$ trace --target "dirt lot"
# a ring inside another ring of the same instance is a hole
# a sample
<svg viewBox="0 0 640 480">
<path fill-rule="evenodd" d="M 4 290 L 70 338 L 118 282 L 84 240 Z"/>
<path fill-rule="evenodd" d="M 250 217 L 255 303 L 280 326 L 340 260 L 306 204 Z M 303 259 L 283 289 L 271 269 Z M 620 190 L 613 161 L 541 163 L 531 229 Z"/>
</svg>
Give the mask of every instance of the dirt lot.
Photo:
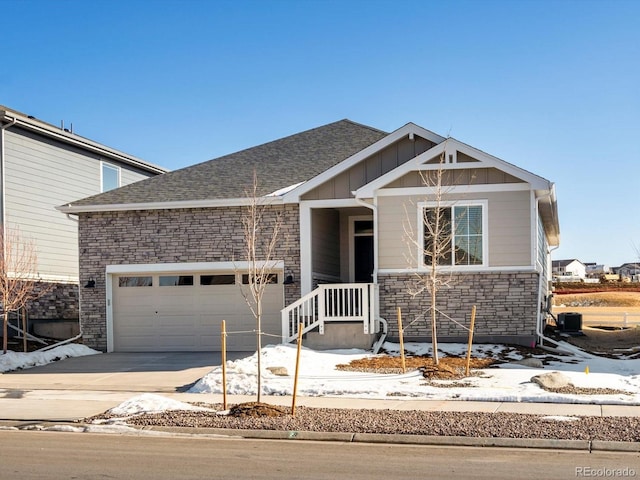
<svg viewBox="0 0 640 480">
<path fill-rule="evenodd" d="M 640 310 L 640 292 L 615 291 L 613 292 L 573 293 L 569 294 L 556 293 L 554 296 L 554 308 L 579 307 L 626 308 L 632 308 Z"/>
<path fill-rule="evenodd" d="M 556 315 L 563 312 L 575 312 L 583 314 L 583 336 L 571 336 L 566 339 L 576 345 L 592 353 L 618 357 L 637 358 L 640 354 L 640 325 L 633 325 L 633 322 L 640 322 L 640 316 L 630 317 L 629 328 L 622 328 L 622 314 L 627 313 L 640 315 L 640 292 L 620 291 L 618 292 L 606 292 L 557 294 L 554 298 L 553 313 Z M 603 314 L 619 314 L 615 316 L 599 316 Z"/>
</svg>

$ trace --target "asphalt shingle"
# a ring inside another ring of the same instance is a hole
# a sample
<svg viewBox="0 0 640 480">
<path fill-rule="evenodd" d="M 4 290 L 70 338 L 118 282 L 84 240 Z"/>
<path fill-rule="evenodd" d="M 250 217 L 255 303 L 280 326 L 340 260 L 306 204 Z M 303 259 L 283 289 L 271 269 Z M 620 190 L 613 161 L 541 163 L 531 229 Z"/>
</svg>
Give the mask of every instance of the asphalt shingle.
<svg viewBox="0 0 640 480">
<path fill-rule="evenodd" d="M 73 202 L 73 206 L 128 204 L 155 202 L 188 201 L 245 197 L 252 183 L 253 171 L 257 172 L 260 196 L 308 180 L 386 136 L 386 132 L 345 119 L 208 161 L 125 186 L 114 190 Z"/>
</svg>

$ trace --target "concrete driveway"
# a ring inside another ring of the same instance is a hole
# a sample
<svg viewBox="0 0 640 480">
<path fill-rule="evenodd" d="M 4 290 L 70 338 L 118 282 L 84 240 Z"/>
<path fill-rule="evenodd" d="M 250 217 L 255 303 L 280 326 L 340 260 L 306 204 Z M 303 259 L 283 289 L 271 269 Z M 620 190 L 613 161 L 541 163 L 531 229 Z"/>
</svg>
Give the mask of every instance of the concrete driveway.
<svg viewBox="0 0 640 480">
<path fill-rule="evenodd" d="M 182 394 L 213 368 L 221 364 L 221 354 L 214 352 L 159 352 L 155 353 L 106 353 L 65 359 L 44 366 L 0 374 L 0 420 L 42 420 L 69 421 L 98 414 L 140 393 L 156 393 L 171 397 L 187 399 L 192 396 L 202 401 L 211 400 L 200 394 Z M 228 360 L 244 358 L 253 352 L 230 352 L 227 356 Z"/>
<path fill-rule="evenodd" d="M 0 376 L 0 388 L 25 389 L 42 389 L 158 392 L 180 392 L 186 390 L 214 367 L 221 365 L 221 354 L 217 352 L 160 352 L 156 353 L 106 353 L 65 359 L 43 366 L 6 373 Z M 228 361 L 249 356 L 252 352 L 232 352 L 227 355 Z"/>
</svg>

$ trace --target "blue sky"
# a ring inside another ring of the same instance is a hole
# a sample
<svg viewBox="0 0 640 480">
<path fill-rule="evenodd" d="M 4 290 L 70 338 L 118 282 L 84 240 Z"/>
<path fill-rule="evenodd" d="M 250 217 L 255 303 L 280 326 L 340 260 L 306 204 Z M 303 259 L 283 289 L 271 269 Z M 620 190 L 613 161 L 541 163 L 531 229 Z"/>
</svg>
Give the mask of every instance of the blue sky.
<svg viewBox="0 0 640 480">
<path fill-rule="evenodd" d="M 640 2 L 633 0 L 583 1 L 408 1 L 356 0 L 168 1 L 116 0 L 74 1 L 0 0 L 3 23 L 0 87 L 0 103 L 58 126 L 62 120 L 79 134 L 173 170 L 344 118 L 391 131 L 411 121 L 442 135 L 448 135 L 556 182 L 561 226 L 561 246 L 552 256 L 614 265 L 638 259 L 632 244 L 640 245 Z"/>
</svg>

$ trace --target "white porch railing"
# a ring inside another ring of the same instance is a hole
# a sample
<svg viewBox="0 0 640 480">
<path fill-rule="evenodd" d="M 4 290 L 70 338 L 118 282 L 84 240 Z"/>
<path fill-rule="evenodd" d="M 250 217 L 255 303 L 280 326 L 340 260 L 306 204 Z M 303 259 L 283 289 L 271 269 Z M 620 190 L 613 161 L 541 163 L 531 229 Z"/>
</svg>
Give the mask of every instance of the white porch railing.
<svg viewBox="0 0 640 480">
<path fill-rule="evenodd" d="M 362 322 L 364 333 L 378 333 L 379 325 L 376 319 L 378 315 L 378 285 L 374 284 L 352 283 L 354 284 L 331 284 L 321 285 L 313 291 L 286 307 L 282 311 L 282 340 L 284 344 L 297 340 L 299 324 L 302 324 L 304 334 L 318 327 L 319 334 L 324 334 L 324 326 L 326 322 L 339 321 Z"/>
</svg>

